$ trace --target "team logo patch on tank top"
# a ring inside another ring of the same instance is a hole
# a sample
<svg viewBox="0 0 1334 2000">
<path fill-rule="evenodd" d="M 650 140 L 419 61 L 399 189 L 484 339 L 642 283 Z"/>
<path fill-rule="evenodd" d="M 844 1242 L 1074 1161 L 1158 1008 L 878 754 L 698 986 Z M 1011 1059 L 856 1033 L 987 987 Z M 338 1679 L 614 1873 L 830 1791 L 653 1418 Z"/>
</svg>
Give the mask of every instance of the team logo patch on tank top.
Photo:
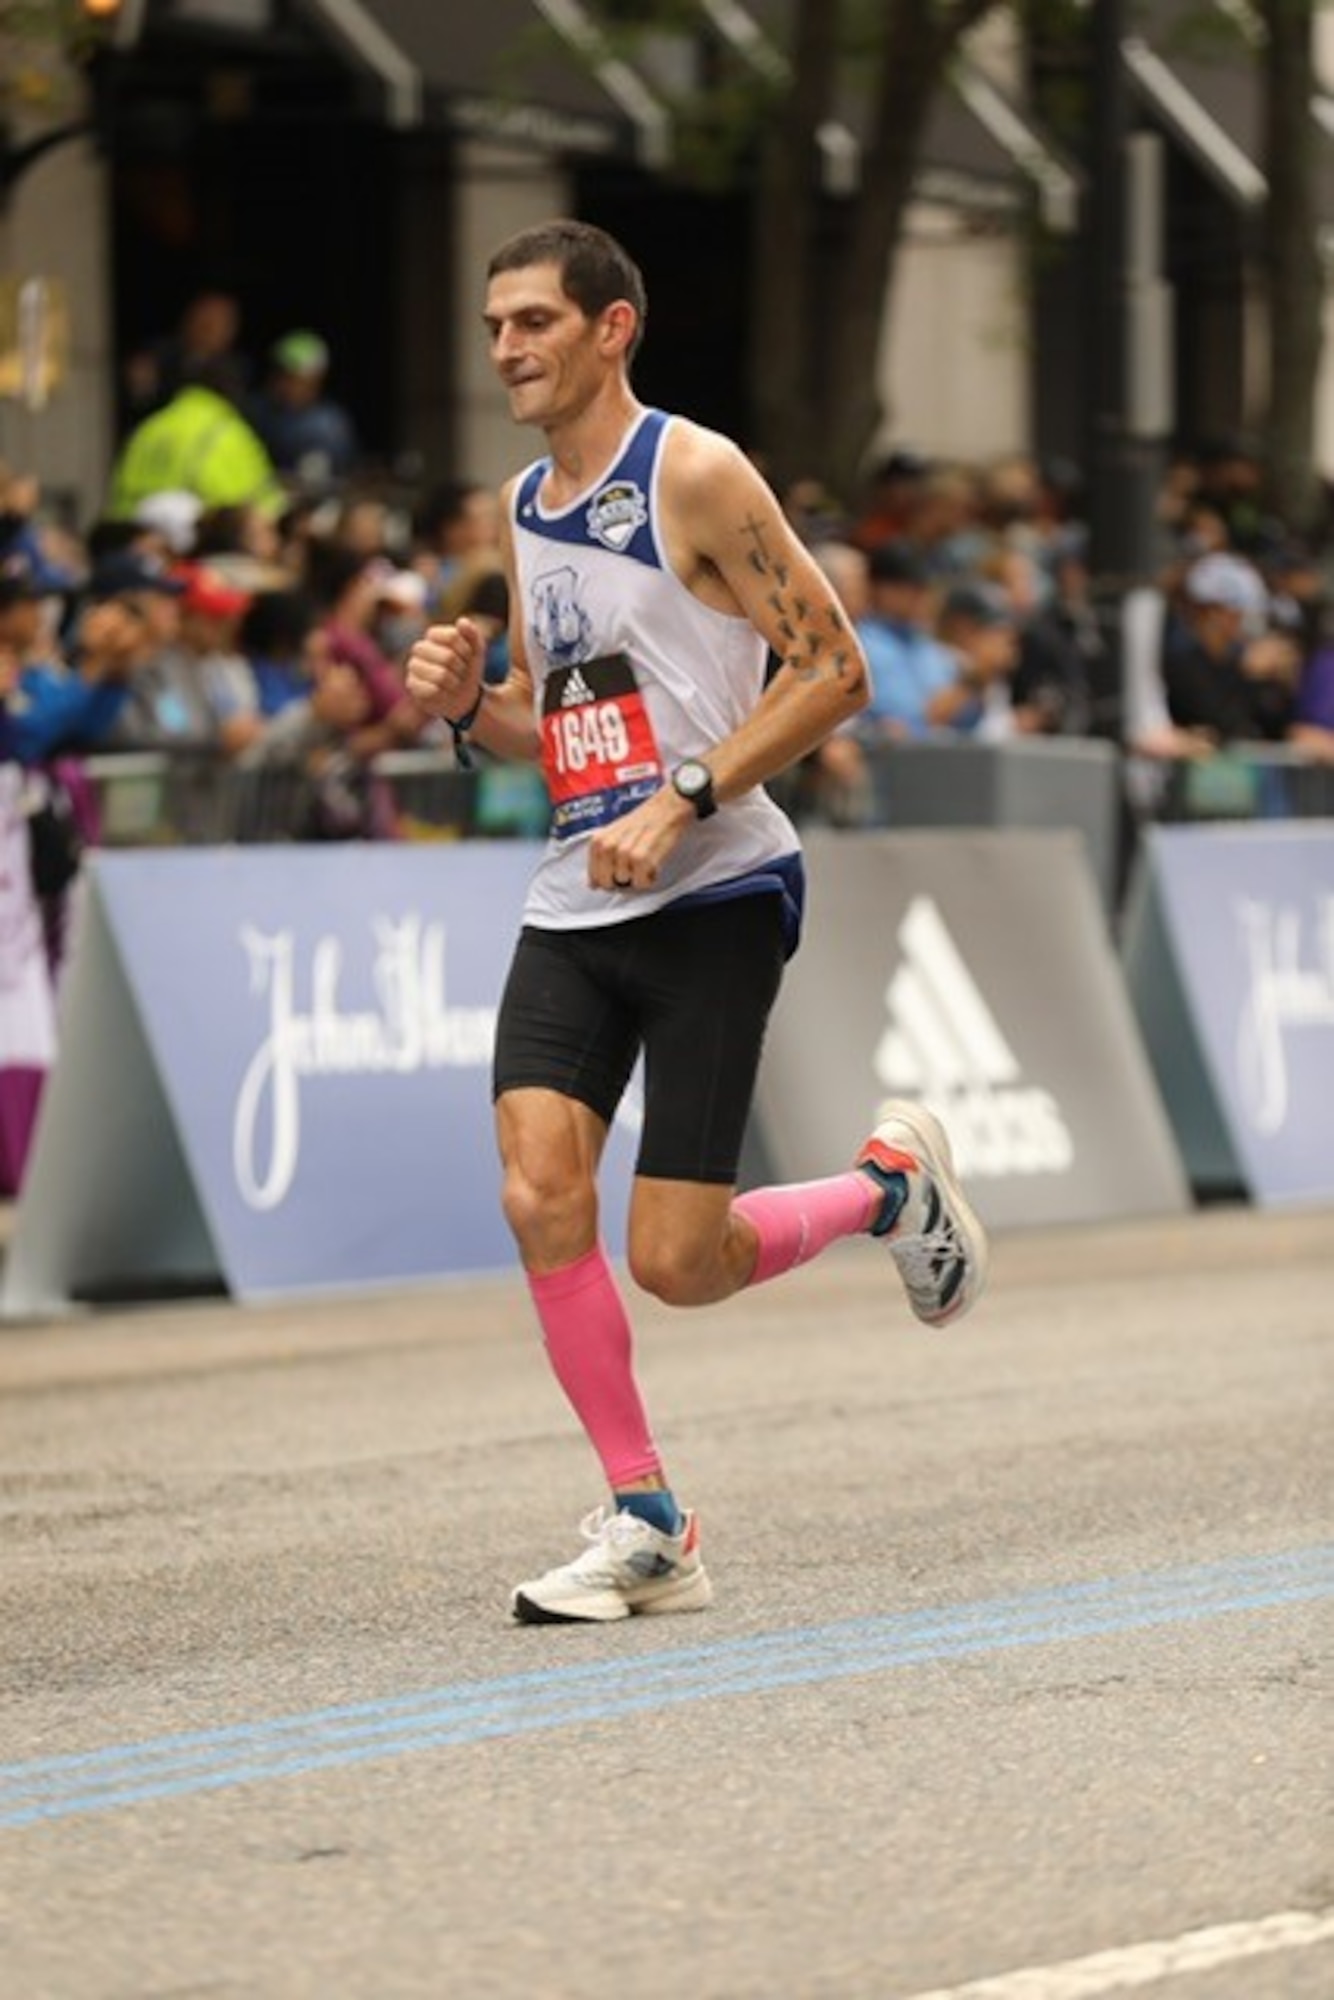
<svg viewBox="0 0 1334 2000">
<path fill-rule="evenodd" d="M 609 482 L 596 493 L 590 503 L 586 517 L 589 534 L 605 546 L 617 552 L 623 551 L 638 528 L 648 521 L 647 501 L 641 489 L 633 481 L 621 479 Z"/>
<path fill-rule="evenodd" d="M 629 655 L 619 652 L 549 670 L 542 692 L 542 766 L 552 805 L 551 832 L 558 841 L 591 831 L 624 815 L 660 788 L 663 775 L 662 761 L 644 699 Z"/>
<path fill-rule="evenodd" d="M 535 579 L 531 588 L 530 632 L 539 653 L 554 664 L 563 665 L 580 658 L 591 646 L 591 623 L 579 600 L 579 578 L 568 564 L 544 572 Z"/>
</svg>

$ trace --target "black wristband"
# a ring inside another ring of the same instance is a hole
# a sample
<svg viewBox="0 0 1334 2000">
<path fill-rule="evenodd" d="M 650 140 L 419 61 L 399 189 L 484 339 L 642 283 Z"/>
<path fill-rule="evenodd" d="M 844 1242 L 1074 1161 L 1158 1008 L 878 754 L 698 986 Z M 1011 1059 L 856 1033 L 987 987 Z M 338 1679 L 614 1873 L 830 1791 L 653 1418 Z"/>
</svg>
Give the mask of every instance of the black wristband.
<svg viewBox="0 0 1334 2000">
<path fill-rule="evenodd" d="M 476 700 L 464 716 L 449 720 L 456 760 L 461 769 L 473 769 L 473 759 L 466 740 L 468 732 L 476 721 L 486 689 L 484 683 L 479 689 Z"/>
</svg>

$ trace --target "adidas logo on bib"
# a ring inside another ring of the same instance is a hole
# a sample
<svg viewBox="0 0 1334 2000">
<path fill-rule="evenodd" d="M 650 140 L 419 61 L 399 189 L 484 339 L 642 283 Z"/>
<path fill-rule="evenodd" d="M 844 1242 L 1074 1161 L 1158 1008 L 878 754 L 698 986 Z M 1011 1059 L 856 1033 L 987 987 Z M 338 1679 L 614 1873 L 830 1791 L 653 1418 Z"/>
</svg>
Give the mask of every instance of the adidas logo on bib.
<svg viewBox="0 0 1334 2000">
<path fill-rule="evenodd" d="M 574 667 L 569 673 L 561 692 L 561 707 L 565 708 L 594 701 L 597 697 L 578 667 Z"/>
</svg>

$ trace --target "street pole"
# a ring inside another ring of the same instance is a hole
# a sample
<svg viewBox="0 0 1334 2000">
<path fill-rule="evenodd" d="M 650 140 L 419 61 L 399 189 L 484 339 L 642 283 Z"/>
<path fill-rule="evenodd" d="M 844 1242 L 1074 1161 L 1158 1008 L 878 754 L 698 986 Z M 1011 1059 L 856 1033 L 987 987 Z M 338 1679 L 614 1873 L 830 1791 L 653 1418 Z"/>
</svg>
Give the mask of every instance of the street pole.
<svg viewBox="0 0 1334 2000">
<path fill-rule="evenodd" d="M 1122 709 L 1122 612 L 1128 592 L 1152 582 L 1163 560 L 1157 505 L 1172 424 L 1172 356 L 1170 294 L 1162 275 L 1163 197 L 1162 142 L 1152 134 L 1133 131 L 1122 47 L 1126 36 L 1127 0 L 1093 0 L 1090 54 L 1091 101 L 1087 226 L 1085 231 L 1088 383 L 1086 449 L 1090 570 L 1094 595 L 1109 644 L 1104 686 L 1093 689 L 1098 726 L 1107 734 L 1119 734 Z"/>
</svg>

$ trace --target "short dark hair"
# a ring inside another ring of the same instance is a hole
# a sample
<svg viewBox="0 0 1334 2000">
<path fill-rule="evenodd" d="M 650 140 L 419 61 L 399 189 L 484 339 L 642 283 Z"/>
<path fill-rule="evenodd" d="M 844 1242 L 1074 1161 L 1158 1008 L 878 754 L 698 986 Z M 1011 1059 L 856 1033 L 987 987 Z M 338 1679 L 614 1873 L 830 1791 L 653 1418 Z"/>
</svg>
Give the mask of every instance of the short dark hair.
<svg viewBox="0 0 1334 2000">
<path fill-rule="evenodd" d="M 553 264 L 559 269 L 563 291 L 592 320 L 617 301 L 627 300 L 637 312 L 637 328 L 628 352 L 633 359 L 644 333 L 648 308 L 646 288 L 639 266 L 617 240 L 597 226 L 569 218 L 558 218 L 523 230 L 499 245 L 487 265 L 487 278 L 541 264 Z"/>
<path fill-rule="evenodd" d="M 415 512 L 413 526 L 417 536 L 425 538 L 433 537 L 444 527 L 462 517 L 472 496 L 491 491 L 482 481 L 465 478 L 444 479 L 428 491 Z"/>
<path fill-rule="evenodd" d="M 327 540 L 318 539 L 311 542 L 306 553 L 303 587 L 321 613 L 331 611 L 374 559 L 370 554 Z"/>
<path fill-rule="evenodd" d="M 254 656 L 287 658 L 298 655 L 307 637 L 317 623 L 318 613 L 312 600 L 305 592 L 294 589 L 276 589 L 260 592 L 253 598 L 242 623 L 239 642 L 243 652 Z"/>
<path fill-rule="evenodd" d="M 931 579 L 926 560 L 916 545 L 900 542 L 884 542 L 874 546 L 868 554 L 868 577 L 874 583 L 907 586 L 920 589 L 928 587 Z"/>
</svg>

